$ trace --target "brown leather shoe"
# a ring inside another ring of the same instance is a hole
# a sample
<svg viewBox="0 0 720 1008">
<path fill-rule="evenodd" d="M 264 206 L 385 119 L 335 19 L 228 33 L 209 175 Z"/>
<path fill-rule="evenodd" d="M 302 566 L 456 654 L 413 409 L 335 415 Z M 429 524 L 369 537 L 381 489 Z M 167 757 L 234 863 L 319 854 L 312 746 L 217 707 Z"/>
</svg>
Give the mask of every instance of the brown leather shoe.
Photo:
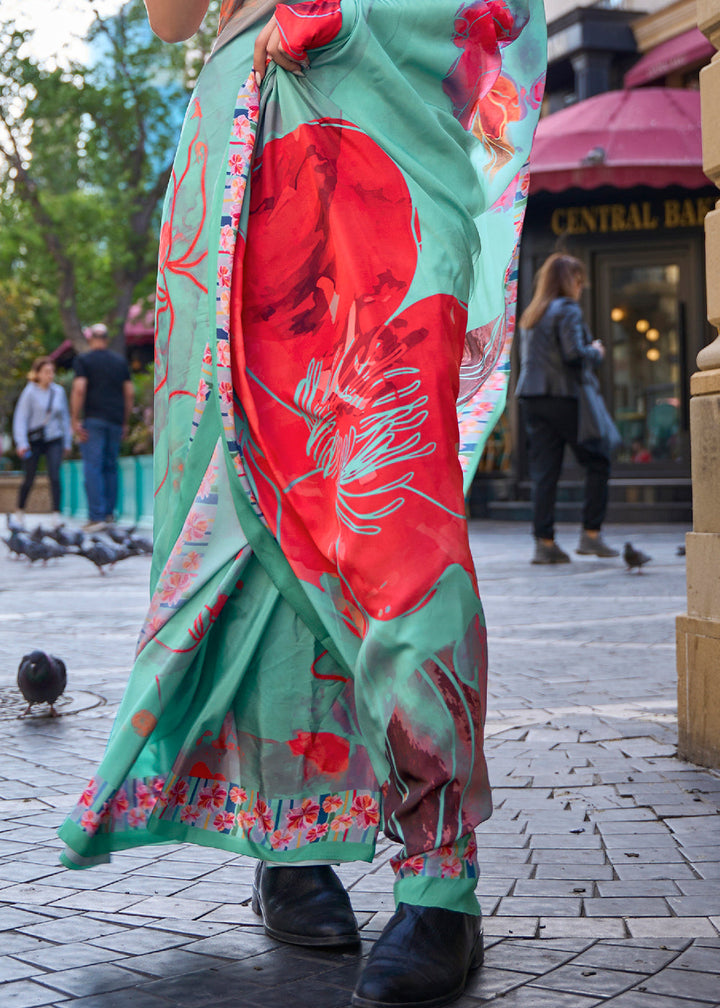
<svg viewBox="0 0 720 1008">
<path fill-rule="evenodd" d="M 360 940 L 357 923 L 347 894 L 336 874 L 329 865 L 295 867 L 291 866 L 269 867 L 260 861 L 256 869 L 252 898 L 252 910 L 262 917 L 265 931 L 270 936 L 286 943 L 306 946 L 323 947 L 357 945 Z"/>
</svg>

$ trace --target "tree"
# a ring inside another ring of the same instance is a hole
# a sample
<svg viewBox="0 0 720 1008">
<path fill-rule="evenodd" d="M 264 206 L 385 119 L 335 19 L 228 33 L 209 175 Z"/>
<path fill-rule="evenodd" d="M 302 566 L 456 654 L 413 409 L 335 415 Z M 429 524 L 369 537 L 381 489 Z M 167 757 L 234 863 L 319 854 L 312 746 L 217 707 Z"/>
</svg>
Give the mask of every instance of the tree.
<svg viewBox="0 0 720 1008">
<path fill-rule="evenodd" d="M 3 453 L 3 436 L 8 429 L 17 396 L 24 385 L 33 360 L 44 352 L 36 319 L 37 302 L 30 299 L 20 290 L 14 281 L 0 281 L 0 457 Z"/>
<path fill-rule="evenodd" d="M 10 279 L 31 297 L 41 291 L 51 294 L 52 307 L 43 320 L 47 330 L 76 343 L 83 324 L 104 319 L 120 345 L 125 317 L 134 300 L 154 290 L 159 212 L 170 172 L 174 147 L 189 91 L 208 50 L 209 32 L 201 33 L 191 45 L 167 46 L 150 32 L 142 0 L 130 0 L 116 16 L 96 19 L 89 36 L 90 66 L 44 67 L 22 52 L 28 34 L 9 24 L 0 27 L 0 158 L 6 168 L 0 179 L 0 278 Z"/>
</svg>

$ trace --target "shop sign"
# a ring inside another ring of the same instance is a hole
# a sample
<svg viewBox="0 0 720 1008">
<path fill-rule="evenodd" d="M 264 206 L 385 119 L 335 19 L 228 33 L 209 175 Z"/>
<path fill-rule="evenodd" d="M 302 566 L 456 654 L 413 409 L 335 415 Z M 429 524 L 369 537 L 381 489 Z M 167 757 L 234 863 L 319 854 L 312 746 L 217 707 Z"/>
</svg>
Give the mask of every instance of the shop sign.
<svg viewBox="0 0 720 1008">
<path fill-rule="evenodd" d="M 554 235 L 614 234 L 623 232 L 640 232 L 701 227 L 705 216 L 715 207 L 716 196 L 678 199 L 671 198 L 656 202 L 646 201 L 580 206 L 558 207 L 551 214 L 550 225 Z"/>
</svg>

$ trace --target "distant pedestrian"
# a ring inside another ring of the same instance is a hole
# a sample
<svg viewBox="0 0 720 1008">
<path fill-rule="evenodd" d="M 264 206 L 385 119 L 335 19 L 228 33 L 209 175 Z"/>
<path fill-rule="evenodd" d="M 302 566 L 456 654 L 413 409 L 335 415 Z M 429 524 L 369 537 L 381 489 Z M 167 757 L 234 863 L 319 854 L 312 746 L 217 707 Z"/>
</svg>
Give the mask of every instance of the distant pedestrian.
<svg viewBox="0 0 720 1008">
<path fill-rule="evenodd" d="M 76 377 L 73 382 L 71 394 L 72 428 L 80 445 L 83 461 L 85 488 L 88 504 L 87 531 L 99 530 L 113 520 L 117 501 L 118 483 L 118 457 L 122 438 L 127 435 L 127 425 L 134 398 L 134 391 L 127 362 L 122 356 L 108 349 L 107 326 L 97 323 L 86 331 L 90 347 L 89 351 L 77 357 L 74 365 Z"/>
<path fill-rule="evenodd" d="M 13 418 L 13 435 L 17 451 L 23 463 L 24 479 L 19 492 L 17 518 L 22 522 L 27 499 L 32 488 L 40 460 L 44 455 L 51 488 L 53 517 L 59 521 L 61 503 L 60 470 L 63 456 L 68 454 L 72 444 L 72 435 L 67 400 L 64 389 L 54 381 L 55 365 L 50 357 L 39 357 L 35 361 L 28 376 L 29 380 L 18 400 Z"/>
<path fill-rule="evenodd" d="M 533 528 L 536 544 L 532 564 L 569 563 L 570 557 L 555 543 L 554 532 L 556 493 L 566 443 L 570 446 L 577 460 L 586 470 L 583 526 L 577 550 L 578 554 L 614 557 L 620 554 L 603 540 L 600 531 L 607 510 L 610 457 L 598 444 L 578 443 L 579 398 L 582 385 L 589 380 L 593 369 L 603 360 L 605 351 L 601 342 L 592 338 L 584 322 L 579 300 L 586 281 L 585 269 L 581 260 L 557 252 L 547 259 L 536 276 L 534 295 L 521 317 L 521 369 L 516 391 L 526 432 L 533 500 Z"/>
</svg>

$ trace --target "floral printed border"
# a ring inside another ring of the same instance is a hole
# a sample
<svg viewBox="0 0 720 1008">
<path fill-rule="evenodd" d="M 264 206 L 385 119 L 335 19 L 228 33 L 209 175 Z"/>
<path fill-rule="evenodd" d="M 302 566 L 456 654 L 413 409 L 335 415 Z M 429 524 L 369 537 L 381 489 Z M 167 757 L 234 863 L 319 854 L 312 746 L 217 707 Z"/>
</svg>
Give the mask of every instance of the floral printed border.
<svg viewBox="0 0 720 1008">
<path fill-rule="evenodd" d="M 159 821 L 180 823 L 185 827 L 246 839 L 269 850 L 284 851 L 323 842 L 371 843 L 381 822 L 380 793 L 352 790 L 326 793 L 310 797 L 267 800 L 259 792 L 231 782 L 172 775 L 167 779 L 159 777 L 126 780 L 115 792 L 102 778 L 93 778 L 83 793 L 71 818 L 89 835 L 145 829 L 150 816 Z"/>
</svg>

